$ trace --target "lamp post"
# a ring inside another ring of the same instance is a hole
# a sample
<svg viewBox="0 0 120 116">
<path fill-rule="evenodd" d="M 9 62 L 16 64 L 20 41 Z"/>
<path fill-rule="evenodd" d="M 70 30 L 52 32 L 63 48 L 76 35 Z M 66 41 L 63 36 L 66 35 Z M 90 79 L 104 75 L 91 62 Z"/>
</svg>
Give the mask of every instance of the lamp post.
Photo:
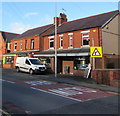
<svg viewBox="0 0 120 116">
<path fill-rule="evenodd" d="M 57 77 L 57 17 L 56 19 L 57 15 L 57 3 L 55 3 L 55 77 Z"/>
</svg>

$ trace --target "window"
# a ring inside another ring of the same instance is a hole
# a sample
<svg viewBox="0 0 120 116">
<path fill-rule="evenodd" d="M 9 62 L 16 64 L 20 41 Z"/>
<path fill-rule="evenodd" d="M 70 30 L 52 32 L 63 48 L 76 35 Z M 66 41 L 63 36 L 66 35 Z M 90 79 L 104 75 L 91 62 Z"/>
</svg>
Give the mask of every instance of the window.
<svg viewBox="0 0 120 116">
<path fill-rule="evenodd" d="M 26 59 L 25 63 L 29 65 L 30 65 L 30 61 L 29 63 L 28 59 Z"/>
<path fill-rule="evenodd" d="M 22 41 L 20 41 L 20 50 L 22 50 Z"/>
<path fill-rule="evenodd" d="M 18 50 L 17 49 L 17 43 L 14 43 L 14 51 Z"/>
<path fill-rule="evenodd" d="M 68 36 L 69 34 L 69 46 L 70 48 L 73 47 L 73 33 L 69 33 Z"/>
<path fill-rule="evenodd" d="M 31 49 L 34 49 L 34 39 L 32 39 L 31 42 Z"/>
<path fill-rule="evenodd" d="M 83 46 L 88 45 L 89 45 L 89 39 L 90 41 L 89 37 L 89 33 L 82 33 L 82 40 Z"/>
<path fill-rule="evenodd" d="M 63 46 L 63 37 L 61 35 L 60 40 L 60 48 L 64 47 Z"/>
<path fill-rule="evenodd" d="M 74 61 L 74 70 L 78 70 L 85 69 L 87 68 L 89 63 L 90 63 L 90 58 L 88 57 L 77 57 L 79 58 L 75 58 Z"/>
<path fill-rule="evenodd" d="M 69 38 L 69 47 L 73 47 L 73 35 L 70 35 Z"/>
<path fill-rule="evenodd" d="M 53 50 L 54 46 L 54 38 L 50 38 L 50 50 L 52 48 Z"/>
<path fill-rule="evenodd" d="M 25 40 L 25 51 L 27 48 L 27 40 Z"/>
</svg>

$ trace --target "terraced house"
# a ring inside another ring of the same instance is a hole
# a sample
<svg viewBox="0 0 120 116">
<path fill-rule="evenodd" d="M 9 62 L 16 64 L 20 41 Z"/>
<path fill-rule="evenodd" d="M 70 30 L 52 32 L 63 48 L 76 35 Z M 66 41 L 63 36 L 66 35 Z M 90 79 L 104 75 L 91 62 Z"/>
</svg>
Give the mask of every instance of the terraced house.
<svg viewBox="0 0 120 116">
<path fill-rule="evenodd" d="M 105 80 L 105 83 L 110 84 L 109 80 L 120 79 L 119 76 L 120 71 L 117 71 L 120 67 L 119 63 L 120 55 L 118 43 L 119 43 L 120 39 L 119 29 L 120 25 L 120 14 L 119 10 L 109 12 L 100 14 L 79 19 L 71 21 L 67 21 L 67 17 L 64 13 L 60 13 L 60 17 L 54 17 L 54 23 L 40 27 L 32 29 L 29 30 L 11 40 L 11 50 L 10 54 L 17 54 L 14 58 L 14 64 L 17 56 L 24 56 L 37 57 L 44 63 L 49 66 L 52 70 L 54 73 L 55 67 L 55 24 L 57 24 L 57 39 L 56 37 L 57 45 L 57 72 L 61 74 L 69 74 L 81 76 L 83 77 L 84 76 L 86 67 L 88 67 L 88 64 L 91 64 L 93 70 L 92 73 L 93 78 L 99 79 L 98 80 L 98 82 L 103 81 Z M 94 58 L 94 61 L 90 56 L 90 47 L 93 46 L 98 46 L 102 47 L 103 51 L 102 49 L 103 57 L 101 58 Z M 101 73 L 99 74 L 100 71 L 104 72 L 104 74 Z M 101 70 L 97 72 L 97 69 Z M 107 76 L 103 77 L 105 76 L 103 75 L 109 75 Z M 98 77 L 100 74 L 100 78 Z"/>
<path fill-rule="evenodd" d="M 0 62 L 3 62 L 3 64 L 10 64 L 13 59 L 13 57 L 9 56 L 6 55 L 6 57 L 2 55 L 10 53 L 10 49 L 11 47 L 10 43 L 12 39 L 19 35 L 20 34 L 12 33 L 8 32 L 0 31 Z"/>
<path fill-rule="evenodd" d="M 59 25 L 59 21 L 56 22 L 58 26 L 57 31 L 57 53 L 58 63 L 57 61 L 58 67 L 57 71 L 58 73 L 67 74 L 72 74 L 82 76 L 84 75 L 84 69 L 88 66 L 89 62 L 95 69 L 109 69 L 107 68 L 117 69 L 119 68 L 118 59 L 118 58 L 120 54 L 118 51 L 118 41 L 120 38 L 118 27 L 120 26 L 120 19 L 119 12 L 120 11 L 117 10 L 113 11 L 88 17 L 83 18 L 71 21 L 65 22 Z M 54 63 L 55 59 L 54 60 L 55 54 L 55 33 L 56 32 L 52 31 L 43 36 L 44 47 L 42 51 L 36 54 L 33 56 L 38 57 L 45 60 L 45 62 L 49 63 L 49 64 L 54 72 L 55 67 Z M 91 57 L 90 59 L 90 47 L 92 46 L 101 46 L 103 49 L 103 57 L 101 58 L 95 58 L 95 62 L 93 65 L 93 61 Z"/>
</svg>

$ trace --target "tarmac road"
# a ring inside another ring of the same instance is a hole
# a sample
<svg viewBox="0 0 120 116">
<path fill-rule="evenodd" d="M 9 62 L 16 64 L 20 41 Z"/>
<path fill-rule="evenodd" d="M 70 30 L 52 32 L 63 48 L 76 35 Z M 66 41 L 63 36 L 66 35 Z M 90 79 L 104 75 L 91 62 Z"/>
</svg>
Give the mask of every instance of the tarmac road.
<svg viewBox="0 0 120 116">
<path fill-rule="evenodd" d="M 51 93 L 47 91 L 46 87 L 48 87 L 46 84 L 44 87 L 38 83 L 36 83 L 40 85 L 35 86 L 35 88 L 40 87 L 41 87 L 43 91 L 39 91 L 38 89 L 33 89 L 32 90 L 31 85 L 27 86 L 23 82 L 29 81 L 41 81 L 40 77 L 38 75 L 34 75 L 30 76 L 29 74 L 23 73 L 19 73 L 19 74 L 13 71 L 13 73 L 11 70 L 7 70 L 7 73 L 4 69 L 3 75 L 2 85 L 2 102 L 3 108 L 11 113 L 18 114 L 26 113 L 35 114 L 118 114 L 118 95 L 112 95 L 105 97 L 104 96 L 96 99 L 92 99 L 88 101 L 83 101 L 81 102 L 77 100 L 71 99 L 69 97 L 59 96 L 61 95 Z M 57 90 L 60 87 L 57 85 L 55 85 Z M 63 86 L 65 84 L 61 83 L 59 85 Z M 17 81 L 19 81 L 23 83 L 17 83 Z M 72 86 L 69 84 L 67 84 L 67 86 Z M 23 76 L 27 76 L 28 74 L 28 78 Z M 53 85 L 50 85 L 50 87 L 53 87 Z M 88 94 L 91 96 L 92 96 L 92 94 Z M 50 75 L 46 75 L 44 76 L 48 76 Z"/>
</svg>

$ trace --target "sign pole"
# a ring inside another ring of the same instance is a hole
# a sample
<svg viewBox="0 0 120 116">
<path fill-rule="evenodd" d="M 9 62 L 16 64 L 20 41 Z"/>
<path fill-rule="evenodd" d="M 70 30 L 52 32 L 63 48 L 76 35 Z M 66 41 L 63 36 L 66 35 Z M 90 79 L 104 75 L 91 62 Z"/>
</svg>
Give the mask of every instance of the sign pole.
<svg viewBox="0 0 120 116">
<path fill-rule="evenodd" d="M 95 68 L 95 58 L 93 56 L 93 71 Z M 92 47 L 94 47 L 94 38 L 92 38 Z"/>
</svg>

